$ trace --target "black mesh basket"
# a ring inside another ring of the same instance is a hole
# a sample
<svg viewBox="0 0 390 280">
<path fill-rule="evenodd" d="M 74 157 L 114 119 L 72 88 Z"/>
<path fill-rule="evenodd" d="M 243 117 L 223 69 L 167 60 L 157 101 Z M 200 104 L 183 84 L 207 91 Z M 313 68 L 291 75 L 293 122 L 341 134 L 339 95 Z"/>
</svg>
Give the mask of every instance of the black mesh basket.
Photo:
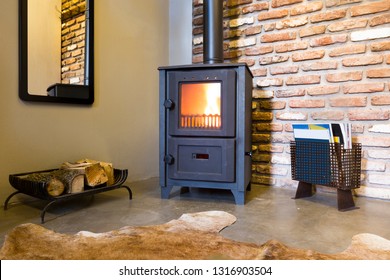
<svg viewBox="0 0 390 280">
<path fill-rule="evenodd" d="M 294 141 L 290 143 L 291 145 L 291 169 L 292 179 L 303 182 L 328 186 L 346 190 L 360 188 L 361 162 L 361 143 L 354 143 L 351 149 L 344 149 L 343 145 L 335 143 L 328 143 L 312 141 Z"/>
</svg>

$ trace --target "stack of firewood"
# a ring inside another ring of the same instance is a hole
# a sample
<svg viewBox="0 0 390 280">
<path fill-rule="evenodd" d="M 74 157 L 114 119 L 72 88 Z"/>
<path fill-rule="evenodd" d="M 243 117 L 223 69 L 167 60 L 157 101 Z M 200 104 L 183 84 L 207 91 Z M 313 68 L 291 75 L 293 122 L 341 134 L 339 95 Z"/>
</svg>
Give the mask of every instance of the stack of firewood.
<svg viewBox="0 0 390 280">
<path fill-rule="evenodd" d="M 30 173 L 25 179 L 35 182 L 44 182 L 47 194 L 50 196 L 55 197 L 67 193 L 78 193 L 84 191 L 85 187 L 86 186 L 94 188 L 100 186 L 109 186 L 114 184 L 114 171 L 112 163 L 105 162 L 87 159 L 83 159 L 73 163 L 65 162 L 59 167 L 61 168 L 48 172 Z"/>
</svg>

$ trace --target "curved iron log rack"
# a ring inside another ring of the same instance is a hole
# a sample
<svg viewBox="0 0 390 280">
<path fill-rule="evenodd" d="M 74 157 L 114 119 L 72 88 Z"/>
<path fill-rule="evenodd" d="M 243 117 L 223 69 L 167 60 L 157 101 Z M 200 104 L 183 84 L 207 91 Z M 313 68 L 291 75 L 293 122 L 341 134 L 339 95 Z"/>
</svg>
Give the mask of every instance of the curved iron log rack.
<svg viewBox="0 0 390 280">
<path fill-rule="evenodd" d="M 41 223 L 44 224 L 44 217 L 46 212 L 51 205 L 57 202 L 85 196 L 92 195 L 99 193 L 117 189 L 122 188 L 128 189 L 129 196 L 129 200 L 132 200 L 132 193 L 131 189 L 127 186 L 123 185 L 127 178 L 128 174 L 128 170 L 114 169 L 114 184 L 109 186 L 105 185 L 97 186 L 93 188 L 87 188 L 83 191 L 78 193 L 73 193 L 65 194 L 55 197 L 48 195 L 45 190 L 45 183 L 41 182 L 35 182 L 28 180 L 22 178 L 23 176 L 34 173 L 47 172 L 53 171 L 57 169 L 54 169 L 39 171 L 9 175 L 9 181 L 12 186 L 17 190 L 8 196 L 4 203 L 4 210 L 7 210 L 10 199 L 17 194 L 22 193 L 39 199 L 48 201 L 48 203 L 41 212 Z"/>
</svg>

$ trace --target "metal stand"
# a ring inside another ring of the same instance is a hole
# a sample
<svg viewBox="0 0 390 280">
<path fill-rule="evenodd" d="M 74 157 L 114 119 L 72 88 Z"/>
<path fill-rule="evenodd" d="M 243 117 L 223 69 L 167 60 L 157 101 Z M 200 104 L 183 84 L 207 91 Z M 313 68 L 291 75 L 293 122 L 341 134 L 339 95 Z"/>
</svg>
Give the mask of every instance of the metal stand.
<svg viewBox="0 0 390 280">
<path fill-rule="evenodd" d="M 357 209 L 360 207 L 356 207 L 353 199 L 352 192 L 351 190 L 347 190 L 337 189 L 337 196 L 338 210 L 341 211 L 346 211 L 350 210 Z M 298 185 L 294 199 L 304 198 L 305 197 L 310 197 L 314 195 L 313 188 L 313 184 L 300 181 Z"/>
<path fill-rule="evenodd" d="M 123 188 L 127 189 L 127 190 L 129 194 L 129 200 L 132 200 L 132 192 L 130 188 L 127 186 L 121 185 L 119 186 L 114 186 L 102 187 L 94 189 L 85 190 L 85 191 L 79 193 L 69 194 L 64 195 L 50 199 L 48 203 L 43 209 L 40 216 L 41 218 L 41 222 L 43 225 L 45 214 L 49 207 L 55 203 L 67 200 L 76 198 L 77 197 L 81 197 L 89 195 L 93 195 L 98 193 L 105 192 L 116 189 Z M 24 193 L 20 191 L 17 191 L 8 196 L 4 203 L 4 210 L 8 210 L 8 204 L 10 199 L 17 194 L 22 193 Z M 35 197 L 34 196 L 30 194 L 26 194 L 31 196 Z"/>
<path fill-rule="evenodd" d="M 114 169 L 114 184 L 109 186 L 98 186 L 93 188 L 85 189 L 84 191 L 77 193 L 64 194 L 56 197 L 49 196 L 46 192 L 43 191 L 44 183 L 25 180 L 24 176 L 28 174 L 35 173 L 33 172 L 14 174 L 9 176 L 9 180 L 12 186 L 17 190 L 8 196 L 4 203 L 4 210 L 7 210 L 10 199 L 17 194 L 21 193 L 36 198 L 43 200 L 48 201 L 48 203 L 44 208 L 41 213 L 41 223 L 44 224 L 44 217 L 47 210 L 54 203 L 71 199 L 90 195 L 91 196 L 98 193 L 105 192 L 116 189 L 123 188 L 127 189 L 129 196 L 129 200 L 132 200 L 132 191 L 128 186 L 122 185 L 126 180 L 128 174 L 128 170 L 124 170 Z M 56 169 L 50 169 L 52 170 L 37 171 L 40 172 L 46 172 L 51 171 Z"/>
</svg>

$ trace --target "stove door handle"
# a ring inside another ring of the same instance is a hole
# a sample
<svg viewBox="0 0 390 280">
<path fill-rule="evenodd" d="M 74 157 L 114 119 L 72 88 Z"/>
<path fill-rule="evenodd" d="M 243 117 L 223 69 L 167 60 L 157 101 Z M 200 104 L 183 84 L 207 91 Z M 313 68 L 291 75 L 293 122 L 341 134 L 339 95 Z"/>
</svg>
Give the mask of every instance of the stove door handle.
<svg viewBox="0 0 390 280">
<path fill-rule="evenodd" d="M 175 164 L 174 163 L 174 157 L 171 155 L 169 154 L 164 157 L 164 162 L 169 165 Z"/>
<path fill-rule="evenodd" d="M 165 108 L 170 110 L 174 109 L 175 105 L 174 101 L 171 99 L 166 99 L 164 102 L 164 106 Z"/>
</svg>

